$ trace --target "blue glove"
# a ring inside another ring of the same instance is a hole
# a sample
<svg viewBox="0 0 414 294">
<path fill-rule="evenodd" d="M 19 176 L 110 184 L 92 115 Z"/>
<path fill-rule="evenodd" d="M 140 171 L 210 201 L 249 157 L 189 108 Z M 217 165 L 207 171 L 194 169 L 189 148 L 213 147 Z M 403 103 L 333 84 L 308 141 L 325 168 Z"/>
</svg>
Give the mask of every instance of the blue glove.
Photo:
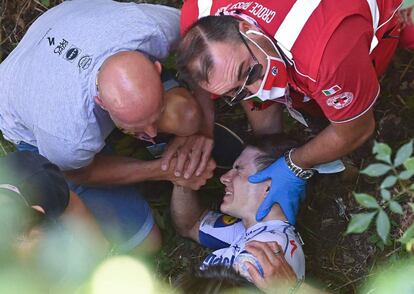
<svg viewBox="0 0 414 294">
<path fill-rule="evenodd" d="M 296 176 L 288 167 L 283 155 L 279 159 L 263 170 L 249 177 L 248 179 L 250 183 L 259 183 L 270 179 L 272 180 L 270 190 L 267 196 L 260 206 L 256 215 L 256 220 L 260 221 L 267 216 L 271 209 L 274 203 L 278 203 L 281 207 L 290 224 L 295 224 L 300 202 L 304 200 L 306 195 L 305 196 L 306 181 Z"/>
</svg>

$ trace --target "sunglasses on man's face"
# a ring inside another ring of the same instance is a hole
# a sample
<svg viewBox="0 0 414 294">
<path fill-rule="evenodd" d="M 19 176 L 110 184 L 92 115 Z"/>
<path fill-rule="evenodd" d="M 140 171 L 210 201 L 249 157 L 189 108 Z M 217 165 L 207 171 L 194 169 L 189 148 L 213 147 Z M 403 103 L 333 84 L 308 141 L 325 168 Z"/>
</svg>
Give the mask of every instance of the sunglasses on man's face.
<svg viewBox="0 0 414 294">
<path fill-rule="evenodd" d="M 246 78 L 244 82 L 241 87 L 236 90 L 235 94 L 231 96 L 227 95 L 221 96 L 224 100 L 229 106 L 234 106 L 242 100 L 252 94 L 247 88 L 245 87 L 254 83 L 261 78 L 263 67 L 259 62 L 253 53 L 243 36 L 239 31 L 239 35 L 243 43 L 249 52 L 250 56 L 251 56 L 255 63 L 254 65 L 249 67 Z"/>
</svg>

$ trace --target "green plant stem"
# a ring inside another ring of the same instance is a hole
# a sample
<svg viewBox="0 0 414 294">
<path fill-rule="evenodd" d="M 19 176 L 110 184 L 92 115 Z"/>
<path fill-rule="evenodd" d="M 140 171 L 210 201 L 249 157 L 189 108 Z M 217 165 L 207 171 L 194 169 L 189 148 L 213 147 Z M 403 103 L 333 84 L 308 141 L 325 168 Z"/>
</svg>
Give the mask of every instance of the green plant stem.
<svg viewBox="0 0 414 294">
<path fill-rule="evenodd" d="M 407 194 L 409 198 L 414 198 L 414 194 L 404 183 L 399 177 L 399 174 L 397 170 L 393 165 L 392 167 L 392 171 L 394 175 L 395 176 L 397 177 L 397 181 L 399 185 L 402 189 L 402 191 L 397 194 L 394 198 L 393 200 L 400 200 L 404 198 L 400 198 L 402 195 Z"/>
<path fill-rule="evenodd" d="M 398 177 L 397 178 L 397 181 L 399 185 L 404 189 L 402 190 L 406 190 L 407 188 L 403 182 L 399 177 L 399 174 L 396 168 L 393 165 L 392 170 L 394 174 L 394 176 Z"/>
</svg>

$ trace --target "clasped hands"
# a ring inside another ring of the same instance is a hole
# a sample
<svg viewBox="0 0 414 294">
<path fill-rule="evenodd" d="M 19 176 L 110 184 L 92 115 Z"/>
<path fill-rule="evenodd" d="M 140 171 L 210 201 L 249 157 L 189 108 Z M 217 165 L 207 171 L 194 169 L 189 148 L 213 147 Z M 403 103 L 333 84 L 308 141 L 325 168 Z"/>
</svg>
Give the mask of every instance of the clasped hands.
<svg viewBox="0 0 414 294">
<path fill-rule="evenodd" d="M 197 190 L 206 183 L 207 180 L 213 176 L 213 172 L 216 166 L 215 161 L 211 158 L 211 154 L 214 143 L 213 139 L 207 137 L 202 135 L 193 135 L 191 136 L 183 137 L 177 136 L 170 142 L 161 159 L 161 169 L 165 172 L 167 172 L 167 178 L 175 184 Z"/>
</svg>

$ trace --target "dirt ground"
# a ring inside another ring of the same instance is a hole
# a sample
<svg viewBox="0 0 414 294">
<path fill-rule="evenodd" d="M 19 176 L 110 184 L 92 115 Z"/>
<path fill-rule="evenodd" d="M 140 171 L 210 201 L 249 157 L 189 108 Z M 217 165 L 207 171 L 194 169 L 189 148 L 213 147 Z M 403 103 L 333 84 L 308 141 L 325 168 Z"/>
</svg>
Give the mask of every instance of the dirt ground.
<svg viewBox="0 0 414 294">
<path fill-rule="evenodd" d="M 338 175 L 318 176 L 309 182 L 307 201 L 303 204 L 298 220 L 298 230 L 303 238 L 307 265 L 307 279 L 322 288 L 337 293 L 355 293 L 360 284 L 371 275 L 372 268 L 393 256 L 397 257 L 402 248 L 377 246 L 371 231 L 360 235 L 344 235 L 351 214 L 360 211 L 352 195 L 352 191 L 374 193 L 377 182 L 360 175 L 358 171 L 374 160 L 371 154 L 372 140 L 344 159 L 348 170 Z M 377 123 L 376 140 L 390 144 L 393 148 L 414 137 L 414 55 L 410 52 L 399 50 L 396 55 L 388 71 L 381 81 L 382 90 L 375 109 Z M 170 281 L 182 270 L 198 264 L 208 251 L 195 244 L 176 235 L 171 225 L 168 208 L 169 202 L 170 184 L 158 185 L 148 184 L 153 192 L 150 200 L 155 211 L 155 219 L 163 230 L 165 244 L 154 265 L 161 278 Z M 48 8 L 62 1 L 0 0 L 0 60 L 10 53 L 35 18 Z M 248 125 L 241 109 L 224 109 L 218 105 L 218 120 L 233 128 L 243 137 L 249 133 Z M 217 180 L 220 170 L 217 175 L 202 191 L 204 201 L 212 207 L 217 207 L 223 192 Z M 310 132 L 295 124 L 289 123 L 288 128 L 292 133 L 309 138 Z M 182 1 L 167 1 L 135 1 L 139 2 L 154 2 L 179 7 Z M 405 227 L 408 220 L 394 219 L 398 227 Z M 135 146 L 128 146 L 126 153 L 134 154 L 138 152 Z"/>
</svg>

